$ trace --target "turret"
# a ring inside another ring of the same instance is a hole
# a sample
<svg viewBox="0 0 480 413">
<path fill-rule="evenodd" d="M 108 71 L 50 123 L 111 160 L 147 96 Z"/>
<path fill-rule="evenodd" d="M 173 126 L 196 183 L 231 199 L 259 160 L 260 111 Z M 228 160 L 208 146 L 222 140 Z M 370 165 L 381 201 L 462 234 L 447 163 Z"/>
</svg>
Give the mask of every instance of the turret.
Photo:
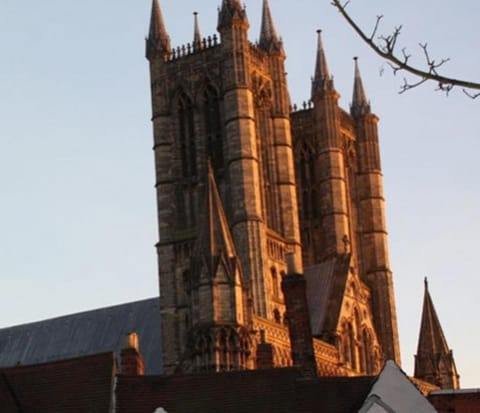
<svg viewBox="0 0 480 413">
<path fill-rule="evenodd" d="M 239 0 L 223 0 L 222 5 L 219 11 L 218 22 L 217 28 L 220 33 L 226 28 L 232 27 L 235 24 L 239 23 L 248 26 L 248 21 L 245 9 L 240 4 Z"/>
<path fill-rule="evenodd" d="M 358 62 L 358 58 L 356 57 L 354 58 L 355 64 L 354 87 L 351 108 L 351 113 L 353 117 L 357 118 L 371 113 L 370 104 L 367 98 L 360 73 Z"/>
<path fill-rule="evenodd" d="M 452 352 L 449 348 L 446 340 L 437 314 L 432 301 L 429 291 L 427 279 L 425 277 L 425 286 L 423 307 L 419 338 L 417 352 L 415 359 L 415 368 L 414 377 L 429 382 L 438 386 L 443 389 L 459 389 L 459 378 Z"/>
<path fill-rule="evenodd" d="M 146 55 L 147 59 L 151 60 L 156 57 L 160 57 L 167 61 L 172 52 L 170 38 L 166 30 L 162 14 L 159 3 L 159 0 L 153 0 L 152 5 L 150 23 L 149 34 L 146 40 Z"/>
<path fill-rule="evenodd" d="M 383 190 L 383 177 L 381 169 L 378 130 L 378 117 L 371 113 L 370 107 L 360 73 L 357 57 L 355 60 L 354 90 L 351 108 L 351 113 L 354 120 L 357 138 L 355 144 L 357 159 L 356 183 L 357 193 L 358 222 L 359 262 L 360 272 L 363 280 L 371 290 L 372 306 L 376 331 L 386 358 L 391 359 L 400 365 L 400 354 L 395 302 L 392 275 L 389 258 L 385 212 L 385 202 Z"/>
<path fill-rule="evenodd" d="M 240 262 L 237 257 L 233 240 L 211 166 L 209 165 L 206 179 L 202 226 L 193 253 L 190 269 L 186 282 L 190 301 L 189 305 L 191 312 L 189 319 L 188 344 L 183 369 L 196 371 L 205 370 L 221 371 L 246 368 L 254 362 L 248 358 L 250 354 L 249 345 L 250 341 L 248 330 L 245 326 L 246 318 L 246 298 L 241 271 Z"/>
<path fill-rule="evenodd" d="M 280 53 L 284 54 L 283 44 L 280 38 L 277 33 L 273 20 L 268 0 L 263 0 L 263 4 L 262 21 L 261 27 L 260 38 L 258 46 L 262 49 L 268 52 L 275 53 Z"/>
<path fill-rule="evenodd" d="M 316 148 L 315 181 L 319 183 L 317 195 L 318 199 L 313 200 L 313 204 L 320 207 L 312 208 L 312 218 L 321 222 L 324 242 L 319 248 L 318 254 L 321 259 L 345 253 L 345 239 L 351 239 L 347 200 L 347 188 L 345 172 L 345 159 L 343 138 L 340 129 L 340 113 L 338 105 L 339 95 L 336 91 L 328 67 L 320 30 L 318 32 L 317 57 L 314 76 L 312 80 L 312 99 L 314 103 L 315 129 L 316 141 L 314 147 Z"/>
<path fill-rule="evenodd" d="M 316 95 L 326 90 L 334 90 L 333 78 L 330 74 L 326 58 L 322 37 L 322 31 L 317 29 L 317 34 L 318 38 L 317 43 L 317 52 L 316 61 L 315 72 L 314 76 L 312 80 L 312 98 Z"/>
</svg>

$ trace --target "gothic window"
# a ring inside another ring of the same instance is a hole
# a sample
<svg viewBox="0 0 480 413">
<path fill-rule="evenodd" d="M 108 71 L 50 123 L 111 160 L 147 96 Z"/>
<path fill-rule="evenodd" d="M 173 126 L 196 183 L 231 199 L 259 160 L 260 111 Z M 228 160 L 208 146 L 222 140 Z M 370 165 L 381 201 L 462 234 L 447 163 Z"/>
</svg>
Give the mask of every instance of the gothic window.
<svg viewBox="0 0 480 413">
<path fill-rule="evenodd" d="M 362 333 L 362 337 L 361 339 L 362 341 L 363 353 L 364 369 L 365 373 L 371 373 L 372 368 L 371 364 L 371 360 L 370 353 L 371 343 L 369 335 L 366 329 L 364 329 Z"/>
<path fill-rule="evenodd" d="M 274 298 L 277 299 L 279 298 L 279 289 L 278 287 L 279 285 L 277 272 L 275 268 L 271 268 L 271 275 L 272 289 L 272 293 Z"/>
<path fill-rule="evenodd" d="M 179 138 L 182 175 L 187 178 L 197 176 L 196 144 L 195 140 L 194 119 L 194 109 L 193 104 L 186 94 L 182 94 L 178 101 L 177 114 L 178 112 Z"/>
<path fill-rule="evenodd" d="M 302 215 L 303 219 L 307 220 L 318 217 L 318 193 L 316 189 L 316 161 L 312 150 L 305 142 L 300 149 L 300 156 L 298 168 L 300 181 L 300 186 L 302 193 Z"/>
<path fill-rule="evenodd" d="M 274 320 L 276 323 L 280 324 L 282 320 L 281 321 L 281 316 L 280 312 L 276 307 L 273 312 Z"/>
<path fill-rule="evenodd" d="M 347 328 L 347 339 L 349 343 L 349 353 L 350 351 L 349 357 L 351 368 L 356 371 L 357 367 L 356 347 L 355 332 L 352 323 L 348 323 Z"/>
<path fill-rule="evenodd" d="M 204 93 L 204 107 L 205 129 L 206 137 L 207 155 L 210 160 L 215 171 L 223 170 L 224 164 L 222 130 L 220 111 L 219 99 L 217 91 L 213 87 L 209 86 Z"/>
</svg>

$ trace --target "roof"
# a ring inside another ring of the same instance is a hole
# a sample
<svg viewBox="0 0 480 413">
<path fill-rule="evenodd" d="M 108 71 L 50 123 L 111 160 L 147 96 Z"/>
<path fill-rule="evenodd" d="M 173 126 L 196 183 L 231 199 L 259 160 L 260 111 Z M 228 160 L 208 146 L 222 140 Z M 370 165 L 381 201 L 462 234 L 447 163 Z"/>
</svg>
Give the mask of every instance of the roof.
<svg viewBox="0 0 480 413">
<path fill-rule="evenodd" d="M 307 285 L 307 299 L 310 315 L 313 336 L 320 336 L 325 332 L 334 332 L 337 326 L 340 313 L 349 271 L 350 259 L 349 255 L 338 256 L 331 258 L 317 265 L 312 266 L 305 269 L 304 273 Z"/>
<path fill-rule="evenodd" d="M 33 323 L 0 329 L 0 368 L 19 365 L 28 365 L 105 352 L 115 352 L 119 354 L 123 346 L 125 336 L 131 332 L 136 332 L 140 340 L 140 350 L 144 357 L 147 374 L 161 374 L 161 357 L 159 357 L 161 346 L 161 341 L 159 309 L 159 302 L 158 298 L 144 300 L 75 314 Z"/>
<path fill-rule="evenodd" d="M 277 369 L 168 376 L 118 377 L 116 396 L 118 413 L 151 413 L 161 407 L 167 412 L 184 413 L 190 412 L 203 413 L 243 413 L 247 411 L 258 413 L 317 412 L 352 413 L 358 410 L 375 381 L 375 377 L 339 378 L 322 378 L 314 379 L 302 377 L 300 370 L 296 368 L 277 368 Z"/>
<path fill-rule="evenodd" d="M 0 370 L 0 403 L 2 413 L 45 412 L 66 413 L 73 412 L 106 413 L 110 412 L 115 371 L 115 356 L 112 352 L 49 363 L 27 366 L 23 366 Z"/>
</svg>

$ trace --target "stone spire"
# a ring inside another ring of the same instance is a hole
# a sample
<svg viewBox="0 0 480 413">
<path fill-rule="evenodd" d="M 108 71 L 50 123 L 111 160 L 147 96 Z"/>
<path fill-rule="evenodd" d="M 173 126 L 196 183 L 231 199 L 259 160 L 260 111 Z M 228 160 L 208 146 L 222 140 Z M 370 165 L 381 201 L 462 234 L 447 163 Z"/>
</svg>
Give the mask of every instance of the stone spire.
<svg viewBox="0 0 480 413">
<path fill-rule="evenodd" d="M 317 52 L 316 62 L 315 73 L 314 77 L 312 81 L 312 97 L 319 93 L 328 89 L 334 90 L 333 79 L 330 74 L 327 62 L 321 34 L 322 32 L 321 30 L 317 30 L 318 37 Z"/>
<path fill-rule="evenodd" d="M 202 38 L 199 25 L 198 16 L 198 12 L 194 12 L 194 35 L 193 44 L 196 50 L 198 50 L 202 48 Z"/>
<path fill-rule="evenodd" d="M 219 9 L 218 24 L 217 28 L 220 29 L 231 25 L 235 20 L 244 22 L 248 24 L 248 20 L 247 18 L 245 9 L 241 5 L 239 0 L 223 0 L 221 8 Z"/>
<path fill-rule="evenodd" d="M 425 277 L 425 288 L 422 317 L 417 352 L 415 359 L 415 370 L 414 377 L 424 380 L 445 389 L 455 389 L 459 388 L 459 377 L 456 368 L 452 352 L 449 348 L 432 301 L 428 288 L 428 281 Z"/>
<path fill-rule="evenodd" d="M 165 57 L 171 56 L 171 47 L 170 38 L 166 30 L 159 2 L 159 0 L 153 0 L 152 3 L 151 15 L 149 33 L 146 43 L 146 54 L 148 59 L 158 55 Z"/>
<path fill-rule="evenodd" d="M 278 35 L 274 24 L 268 0 L 263 0 L 263 5 L 262 22 L 260 35 L 259 46 L 263 49 L 267 51 L 282 51 L 283 49 L 282 41 Z"/>
<path fill-rule="evenodd" d="M 214 176 L 213 170 L 209 162 L 206 186 L 206 192 L 203 221 L 201 230 L 194 253 L 194 259 L 200 259 L 207 265 L 210 275 L 214 278 L 219 263 L 222 259 L 227 266 L 236 263 L 236 254 L 232 237 Z"/>
<path fill-rule="evenodd" d="M 351 108 L 351 112 L 352 116 L 357 117 L 365 115 L 371 112 L 370 105 L 366 95 L 358 64 L 358 58 L 356 57 L 354 58 L 355 64 L 355 70 L 354 87 Z"/>
</svg>

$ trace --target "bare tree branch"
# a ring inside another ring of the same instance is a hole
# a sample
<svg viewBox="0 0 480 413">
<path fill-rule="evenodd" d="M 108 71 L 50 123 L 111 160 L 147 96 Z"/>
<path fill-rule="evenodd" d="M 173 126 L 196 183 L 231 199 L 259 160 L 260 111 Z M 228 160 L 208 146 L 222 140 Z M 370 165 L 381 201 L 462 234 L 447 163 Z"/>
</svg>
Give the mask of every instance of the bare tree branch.
<svg viewBox="0 0 480 413">
<path fill-rule="evenodd" d="M 374 27 L 369 37 L 355 22 L 346 11 L 346 8 L 350 2 L 350 0 L 342 4 L 339 0 L 331 0 L 333 5 L 337 9 L 363 41 L 388 63 L 395 75 L 400 71 L 404 71 L 414 75 L 421 79 L 416 82 L 412 83 L 405 77 L 399 93 L 403 93 L 411 89 L 419 86 L 428 81 L 434 81 L 438 85 L 437 90 L 443 91 L 447 94 L 455 87 L 461 87 L 464 93 L 471 98 L 474 99 L 480 96 L 480 92 L 471 92 L 476 90 L 480 90 L 480 83 L 473 82 L 466 80 L 447 77 L 440 74 L 438 69 L 448 62 L 448 58 L 437 61 L 431 58 L 428 51 L 428 47 L 427 43 L 418 43 L 423 52 L 426 67 L 423 69 L 413 66 L 409 63 L 411 55 L 407 53 L 406 49 L 402 48 L 399 55 L 396 49 L 398 40 L 402 30 L 402 25 L 395 27 L 391 34 L 377 36 L 383 15 L 377 16 Z"/>
</svg>

